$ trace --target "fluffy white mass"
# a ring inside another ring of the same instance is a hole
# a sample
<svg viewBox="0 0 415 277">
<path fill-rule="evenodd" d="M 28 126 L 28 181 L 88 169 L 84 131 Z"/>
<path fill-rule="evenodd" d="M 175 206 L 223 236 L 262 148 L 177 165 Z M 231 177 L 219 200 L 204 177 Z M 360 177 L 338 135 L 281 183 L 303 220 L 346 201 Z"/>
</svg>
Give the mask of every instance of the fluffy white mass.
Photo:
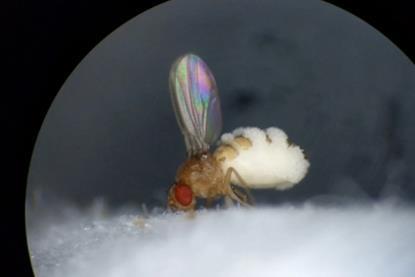
<svg viewBox="0 0 415 277">
<path fill-rule="evenodd" d="M 244 128 L 239 128 L 230 133 L 222 135 L 220 143 L 232 145 L 239 152 L 235 159 L 226 159 L 223 163 L 224 173 L 230 166 L 237 170 L 251 188 L 257 189 L 262 188 L 274 188 L 282 190 L 290 188 L 302 180 L 306 174 L 310 164 L 306 159 L 302 150 L 299 146 L 288 143 L 288 138 L 285 132 L 279 128 L 273 127 L 264 130 L 254 127 L 248 127 Z M 252 142 L 252 147 L 247 149 L 243 149 L 240 144 L 235 142 L 235 138 L 241 136 L 247 138 Z M 240 183 L 236 176 L 232 176 L 232 181 L 235 185 Z"/>
<path fill-rule="evenodd" d="M 415 276 L 415 215 L 414 208 L 385 204 L 351 206 L 347 207 L 285 206 L 267 208 L 216 210 L 198 212 L 195 218 L 191 219 L 179 214 L 156 213 L 146 218 L 138 216 L 134 212 L 113 214 L 97 209 L 87 212 L 68 212 L 59 219 L 36 219 L 36 228 L 29 228 L 29 244 L 37 277 L 86 277 L 177 276 L 219 277 L 270 276 L 310 277 L 317 276 L 353 276 L 376 277 L 389 276 L 410 277 Z"/>
</svg>

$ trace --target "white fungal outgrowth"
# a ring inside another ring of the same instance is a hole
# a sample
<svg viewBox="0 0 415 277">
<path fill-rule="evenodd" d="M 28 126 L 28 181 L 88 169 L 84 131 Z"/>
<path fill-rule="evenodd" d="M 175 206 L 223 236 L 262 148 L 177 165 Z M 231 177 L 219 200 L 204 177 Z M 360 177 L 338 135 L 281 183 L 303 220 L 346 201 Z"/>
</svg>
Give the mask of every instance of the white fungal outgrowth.
<svg viewBox="0 0 415 277">
<path fill-rule="evenodd" d="M 305 157 L 302 149 L 298 146 L 289 142 L 287 136 L 284 131 L 275 127 L 271 127 L 265 130 L 254 127 L 247 127 L 243 128 L 239 128 L 230 133 L 223 134 L 220 142 L 221 146 L 217 150 L 215 154 L 221 163 L 225 173 L 229 167 L 233 167 L 241 176 L 250 188 L 256 189 L 265 188 L 275 188 L 281 190 L 287 189 L 292 187 L 304 178 L 308 170 L 310 164 Z M 233 173 L 232 178 L 232 183 L 237 184 L 241 183 Z"/>
</svg>

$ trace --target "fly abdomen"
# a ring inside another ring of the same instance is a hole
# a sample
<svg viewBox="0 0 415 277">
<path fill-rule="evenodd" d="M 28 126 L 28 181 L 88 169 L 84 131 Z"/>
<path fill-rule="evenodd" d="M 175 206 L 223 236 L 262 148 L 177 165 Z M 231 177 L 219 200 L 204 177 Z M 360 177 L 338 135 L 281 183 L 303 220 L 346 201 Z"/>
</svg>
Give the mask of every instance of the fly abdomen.
<svg viewBox="0 0 415 277">
<path fill-rule="evenodd" d="M 231 167 L 239 173 L 249 187 L 254 189 L 267 188 L 274 188 L 282 190 L 290 188 L 302 180 L 305 176 L 309 167 L 309 163 L 306 159 L 302 149 L 298 146 L 288 141 L 287 135 L 280 129 L 273 127 L 263 130 L 253 127 L 247 128 L 239 128 L 230 133 L 222 135 L 219 146 L 214 153 L 214 157 L 220 162 L 223 171 L 225 172 Z M 231 183 L 241 185 L 237 176 L 232 176 Z"/>
</svg>

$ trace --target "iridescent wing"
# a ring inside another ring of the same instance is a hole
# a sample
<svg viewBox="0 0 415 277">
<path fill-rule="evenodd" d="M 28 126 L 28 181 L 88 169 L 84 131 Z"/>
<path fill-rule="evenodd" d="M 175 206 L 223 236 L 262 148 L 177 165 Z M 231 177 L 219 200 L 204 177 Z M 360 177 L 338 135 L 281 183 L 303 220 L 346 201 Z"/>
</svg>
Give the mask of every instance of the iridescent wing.
<svg viewBox="0 0 415 277">
<path fill-rule="evenodd" d="M 188 155 L 192 156 L 207 152 L 211 144 L 219 137 L 222 127 L 222 118 L 220 105 L 220 101 L 215 80 L 210 70 L 204 61 L 199 57 L 193 54 L 187 54 L 178 58 L 172 66 L 169 77 L 171 98 L 178 123 L 184 136 Z"/>
</svg>

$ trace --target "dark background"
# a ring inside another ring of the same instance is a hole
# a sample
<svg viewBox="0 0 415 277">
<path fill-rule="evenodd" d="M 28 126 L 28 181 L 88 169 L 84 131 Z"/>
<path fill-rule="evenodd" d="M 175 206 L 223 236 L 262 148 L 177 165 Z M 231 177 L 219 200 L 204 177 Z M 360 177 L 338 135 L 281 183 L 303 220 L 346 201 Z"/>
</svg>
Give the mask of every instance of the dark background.
<svg viewBox="0 0 415 277">
<path fill-rule="evenodd" d="M 12 177 L 8 183 L 8 192 L 5 198 L 13 198 L 13 204 L 8 206 L 3 228 L 6 248 L 5 253 L 9 253 L 10 263 L 4 262 L 13 269 L 16 276 L 30 273 L 28 256 L 21 257 L 22 250 L 26 249 L 22 227 L 18 233 L 12 226 L 24 226 L 23 215 L 24 194 L 28 169 L 32 151 L 39 128 L 53 99 L 63 83 L 74 68 L 93 47 L 114 29 L 147 8 L 155 5 L 154 0 L 145 5 L 145 0 L 135 5 L 120 1 L 108 3 L 90 1 L 86 3 L 73 1 L 66 3 L 62 1 L 50 1 L 34 2 L 20 1 L 14 6 L 3 10 L 7 13 L 6 36 L 10 34 L 10 39 L 5 41 L 6 51 L 6 68 L 10 68 L 8 80 L 15 88 L 7 94 L 13 97 L 5 102 L 9 129 L 5 133 L 5 137 L 9 139 L 6 148 L 8 166 L 6 172 Z M 414 61 L 413 42 L 410 28 L 413 24 L 413 19 L 409 15 L 410 8 L 401 1 L 394 1 L 394 5 L 378 3 L 374 6 L 365 7 L 365 5 L 351 6 L 340 1 L 329 1 L 343 7 L 360 17 L 379 30 L 395 43 Z M 23 271 L 16 274 L 16 268 Z"/>
</svg>

